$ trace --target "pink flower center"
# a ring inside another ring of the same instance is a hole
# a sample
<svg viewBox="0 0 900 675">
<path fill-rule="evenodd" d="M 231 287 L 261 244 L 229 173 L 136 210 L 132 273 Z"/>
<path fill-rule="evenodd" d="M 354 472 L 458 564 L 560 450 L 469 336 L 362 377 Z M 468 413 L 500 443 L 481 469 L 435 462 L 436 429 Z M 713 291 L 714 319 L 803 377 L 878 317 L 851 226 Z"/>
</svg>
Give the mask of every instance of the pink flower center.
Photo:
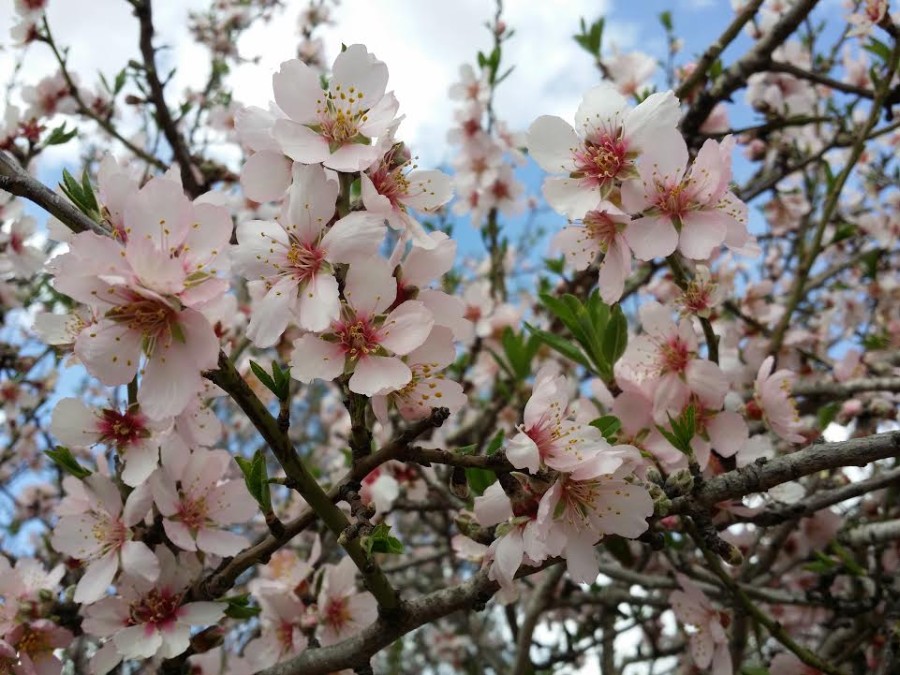
<svg viewBox="0 0 900 675">
<path fill-rule="evenodd" d="M 597 185 L 603 185 L 610 182 L 621 174 L 627 163 L 626 145 L 622 139 L 608 134 L 601 134 L 593 140 L 586 140 L 582 148 L 575 153 L 574 157 L 578 174 L 589 179 Z"/>
<path fill-rule="evenodd" d="M 146 419 L 142 414 L 129 412 L 123 413 L 110 409 L 102 409 L 97 425 L 97 430 L 100 435 L 100 442 L 115 446 L 120 452 L 131 446 L 135 445 L 142 439 L 147 438 L 150 434 L 146 426 Z"/>
<path fill-rule="evenodd" d="M 377 330 L 368 318 L 358 318 L 352 322 L 340 322 L 335 331 L 342 349 L 346 355 L 353 358 L 367 355 L 378 350 L 380 340 Z"/>
<path fill-rule="evenodd" d="M 662 374 L 671 373 L 675 373 L 679 374 L 684 373 L 691 358 L 691 353 L 687 345 L 681 339 L 676 336 L 671 338 L 660 346 L 660 370 Z"/>
<path fill-rule="evenodd" d="M 610 244 L 612 243 L 619 232 L 619 224 L 614 221 L 611 217 L 604 212 L 600 211 L 590 211 L 584 217 L 583 222 L 591 237 L 601 245 L 601 249 L 606 252 Z"/>
<path fill-rule="evenodd" d="M 294 645 L 293 637 L 294 633 L 294 625 L 291 623 L 283 620 L 276 629 L 276 636 L 279 643 L 284 651 L 288 652 L 292 650 Z"/>
<path fill-rule="evenodd" d="M 101 556 L 112 550 L 118 550 L 123 545 L 127 538 L 126 534 L 128 530 L 120 519 L 112 520 L 104 516 L 100 516 L 92 528 L 92 533 L 96 541 L 102 545 Z"/>
<path fill-rule="evenodd" d="M 24 250 L 24 241 L 22 237 L 19 233 L 13 232 L 11 235 L 9 242 L 11 248 L 16 254 L 21 255 Z"/>
<path fill-rule="evenodd" d="M 328 598 L 323 614 L 322 622 L 337 633 L 340 633 L 343 628 L 353 620 L 349 608 L 348 598 L 344 597 Z"/>
<path fill-rule="evenodd" d="M 137 295 L 135 301 L 116 306 L 107 311 L 106 317 L 118 323 L 126 325 L 128 329 L 142 334 L 145 338 L 145 352 L 150 356 L 158 339 L 171 330 L 176 321 L 177 313 L 171 306 L 159 300 L 141 298 Z"/>
<path fill-rule="evenodd" d="M 679 183 L 678 185 L 661 189 L 655 205 L 662 213 L 671 217 L 681 218 L 689 209 L 690 203 L 690 198 L 685 192 L 683 183 Z"/>
<path fill-rule="evenodd" d="M 175 621 L 181 601 L 181 595 L 172 593 L 167 589 L 152 589 L 139 599 L 131 604 L 129 610 L 129 625 L 143 625 L 148 624 L 156 626 L 169 624 Z"/>
<path fill-rule="evenodd" d="M 31 655 L 36 655 L 52 651 L 53 647 L 50 642 L 50 634 L 46 631 L 34 630 L 29 626 L 25 626 L 24 631 L 21 638 L 16 641 L 15 646 L 20 653 L 25 653 Z"/>
<path fill-rule="evenodd" d="M 204 527 L 207 522 L 208 509 L 205 497 L 201 497 L 197 499 L 184 498 L 180 503 L 178 515 L 182 523 L 191 531 L 195 532 Z"/>
<path fill-rule="evenodd" d="M 307 281 L 312 278 L 317 274 L 321 267 L 325 258 L 325 251 L 313 244 L 303 244 L 292 242 L 291 246 L 287 254 L 287 260 L 292 269 L 292 273 L 295 278 L 301 281 Z"/>
</svg>

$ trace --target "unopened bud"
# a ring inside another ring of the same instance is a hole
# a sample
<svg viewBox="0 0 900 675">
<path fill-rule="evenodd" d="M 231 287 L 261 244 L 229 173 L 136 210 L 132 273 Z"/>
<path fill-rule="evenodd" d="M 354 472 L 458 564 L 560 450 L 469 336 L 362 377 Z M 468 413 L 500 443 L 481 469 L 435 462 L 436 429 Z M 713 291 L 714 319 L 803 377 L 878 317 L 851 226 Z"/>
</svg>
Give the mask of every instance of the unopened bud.
<svg viewBox="0 0 900 675">
<path fill-rule="evenodd" d="M 449 487 L 452 494 L 460 499 L 465 500 L 469 499 L 469 489 L 465 469 L 458 466 L 453 468 L 450 478 Z"/>
<path fill-rule="evenodd" d="M 650 483 L 658 485 L 663 485 L 663 480 L 661 472 L 655 467 L 649 467 L 646 472 L 646 480 Z"/>
<path fill-rule="evenodd" d="M 665 482 L 665 491 L 668 496 L 678 496 L 690 493 L 694 485 L 694 478 L 688 469 L 679 469 L 668 476 Z"/>
<path fill-rule="evenodd" d="M 724 561 L 731 566 L 737 566 L 742 564 L 744 557 L 740 550 L 735 546 L 727 542 L 722 541 L 724 544 L 721 556 Z"/>
</svg>

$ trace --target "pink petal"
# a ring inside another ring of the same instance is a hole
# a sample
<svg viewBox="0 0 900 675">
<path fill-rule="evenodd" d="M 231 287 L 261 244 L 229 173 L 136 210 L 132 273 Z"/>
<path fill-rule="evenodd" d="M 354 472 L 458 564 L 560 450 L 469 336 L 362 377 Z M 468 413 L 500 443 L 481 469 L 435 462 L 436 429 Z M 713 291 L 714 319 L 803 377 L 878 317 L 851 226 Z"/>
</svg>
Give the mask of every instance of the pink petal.
<svg viewBox="0 0 900 675">
<path fill-rule="evenodd" d="M 550 173 L 571 173 L 576 167 L 573 156 L 572 149 L 582 146 L 581 140 L 571 126 L 559 117 L 544 115 L 536 119 L 529 128 L 526 142 L 529 154 L 541 168 Z"/>
<path fill-rule="evenodd" d="M 678 248 L 686 257 L 697 260 L 705 260 L 710 256 L 714 249 L 722 244 L 726 235 L 726 225 L 721 215 L 715 211 L 690 211 L 682 217 L 682 228 L 679 238 Z"/>
<path fill-rule="evenodd" d="M 434 319 L 429 310 L 419 301 L 406 301 L 393 310 L 387 317 L 379 332 L 381 345 L 398 355 L 404 355 L 423 344 L 431 331 L 434 324 Z"/>
<path fill-rule="evenodd" d="M 308 383 L 315 379 L 332 380 L 340 375 L 344 369 L 345 360 L 344 355 L 339 345 L 325 341 L 314 335 L 308 334 L 294 341 L 294 349 L 291 359 L 291 376 L 301 382 Z"/>
<path fill-rule="evenodd" d="M 252 154 L 241 167 L 240 182 L 246 198 L 261 203 L 280 199 L 290 184 L 292 162 L 279 150 L 266 150 Z"/>
<path fill-rule="evenodd" d="M 325 95 L 320 86 L 318 73 L 297 58 L 282 63 L 279 72 L 273 75 L 273 87 L 275 100 L 279 107 L 293 120 L 300 123 L 313 123 L 317 118 L 316 110 Z"/>
<path fill-rule="evenodd" d="M 121 550 L 121 557 L 122 571 L 130 575 L 138 576 L 152 582 L 159 578 L 160 570 L 160 562 L 145 543 L 137 541 L 125 541 Z"/>
<path fill-rule="evenodd" d="M 670 219 L 664 216 L 645 216 L 631 222 L 624 231 L 624 236 L 635 257 L 641 260 L 648 261 L 658 257 L 666 257 L 674 251 L 678 243 L 678 234 Z"/>
<path fill-rule="evenodd" d="M 348 384 L 351 391 L 368 396 L 372 396 L 402 389 L 412 379 L 412 374 L 408 366 L 398 358 L 369 355 L 359 361 Z"/>
</svg>

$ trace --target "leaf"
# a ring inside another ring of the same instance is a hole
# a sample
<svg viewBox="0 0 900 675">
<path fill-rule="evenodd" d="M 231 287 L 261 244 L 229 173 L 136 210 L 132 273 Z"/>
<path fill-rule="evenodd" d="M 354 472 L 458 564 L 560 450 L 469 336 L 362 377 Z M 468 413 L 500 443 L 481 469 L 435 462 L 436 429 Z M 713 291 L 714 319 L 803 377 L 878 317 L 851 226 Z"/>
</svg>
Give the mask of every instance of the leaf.
<svg viewBox="0 0 900 675">
<path fill-rule="evenodd" d="M 390 535 L 391 526 L 384 523 L 379 523 L 372 531 L 369 535 L 362 537 L 361 543 L 365 551 L 370 555 L 374 553 L 399 554 L 403 552 L 404 548 L 402 542 L 398 539 Z"/>
<path fill-rule="evenodd" d="M 590 422 L 590 425 L 600 430 L 605 439 L 609 442 L 613 442 L 618 431 L 621 427 L 621 422 L 617 417 L 610 415 L 605 415 Z"/>
<path fill-rule="evenodd" d="M 821 406 L 817 412 L 817 423 L 820 430 L 824 431 L 835 418 L 840 409 L 840 404 L 837 402 L 832 402 Z"/>
<path fill-rule="evenodd" d="M 251 359 L 250 366 L 252 371 L 262 384 L 274 394 L 276 393 L 277 387 L 273 379 L 259 364 L 252 360 Z"/>
<path fill-rule="evenodd" d="M 609 365 L 613 366 L 624 353 L 626 349 L 628 339 L 627 320 L 620 306 L 616 305 L 610 313 L 610 318 L 606 325 L 606 329 L 603 339 L 603 354 L 604 358 Z"/>
<path fill-rule="evenodd" d="M 873 37 L 872 37 L 870 42 L 864 45 L 863 48 L 873 54 L 879 57 L 882 61 L 886 63 L 890 60 L 891 54 L 891 49 L 888 45 Z"/>
<path fill-rule="evenodd" d="M 45 141 L 46 146 L 60 145 L 66 143 L 77 135 L 78 131 L 76 127 L 66 132 L 66 123 L 64 122 L 61 126 L 54 128 L 51 132 L 49 136 Z"/>
<path fill-rule="evenodd" d="M 503 429 L 499 429 L 487 447 L 485 453 L 488 457 L 494 455 L 502 446 L 505 437 L 505 433 Z"/>
<path fill-rule="evenodd" d="M 466 478 L 471 492 L 477 496 L 481 496 L 487 488 L 497 480 L 496 474 L 492 471 L 475 467 L 466 467 Z"/>
<path fill-rule="evenodd" d="M 240 595 L 228 597 L 223 599 L 227 604 L 225 611 L 226 616 L 236 619 L 247 619 L 256 616 L 261 612 L 261 607 L 250 605 L 250 595 L 245 593 Z"/>
<path fill-rule="evenodd" d="M 245 457 L 236 456 L 235 459 L 243 474 L 248 491 L 260 506 L 264 513 L 272 513 L 271 496 L 265 459 L 262 450 L 257 450 L 252 459 L 248 461 Z"/>
<path fill-rule="evenodd" d="M 664 11 L 659 14 L 659 20 L 661 24 L 667 32 L 673 31 L 673 27 L 672 16 L 670 11 Z"/>
<path fill-rule="evenodd" d="M 60 469 L 79 479 L 83 479 L 91 475 L 91 471 L 83 467 L 72 454 L 70 450 L 64 446 L 58 446 L 53 450 L 46 450 L 45 453 Z"/>
<path fill-rule="evenodd" d="M 548 332 L 535 328 L 526 322 L 524 326 L 529 330 L 541 341 L 567 358 L 591 370 L 589 363 L 582 352 L 573 344 L 569 341 L 563 338 Z"/>
</svg>

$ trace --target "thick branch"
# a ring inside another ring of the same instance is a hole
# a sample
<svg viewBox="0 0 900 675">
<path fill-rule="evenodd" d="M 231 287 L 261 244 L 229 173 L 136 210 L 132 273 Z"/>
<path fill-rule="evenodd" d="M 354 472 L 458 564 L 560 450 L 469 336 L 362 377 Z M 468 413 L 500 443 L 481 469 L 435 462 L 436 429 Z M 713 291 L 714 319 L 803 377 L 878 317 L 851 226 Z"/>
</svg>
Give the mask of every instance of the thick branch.
<svg viewBox="0 0 900 675">
<path fill-rule="evenodd" d="M 0 189 L 28 200 L 41 207 L 64 223 L 68 228 L 77 233 L 87 231 L 94 231 L 101 234 L 108 234 L 94 221 L 79 210 L 73 205 L 27 173 L 8 153 L 0 150 Z"/>
<path fill-rule="evenodd" d="M 880 459 L 900 456 L 900 432 L 894 431 L 841 442 L 815 444 L 795 453 L 764 462 L 759 462 L 715 477 L 707 481 L 693 496 L 674 499 L 670 513 L 685 513 L 698 507 L 708 507 L 720 502 L 767 490 L 775 486 L 821 471 L 846 466 L 863 466 Z"/>
</svg>

